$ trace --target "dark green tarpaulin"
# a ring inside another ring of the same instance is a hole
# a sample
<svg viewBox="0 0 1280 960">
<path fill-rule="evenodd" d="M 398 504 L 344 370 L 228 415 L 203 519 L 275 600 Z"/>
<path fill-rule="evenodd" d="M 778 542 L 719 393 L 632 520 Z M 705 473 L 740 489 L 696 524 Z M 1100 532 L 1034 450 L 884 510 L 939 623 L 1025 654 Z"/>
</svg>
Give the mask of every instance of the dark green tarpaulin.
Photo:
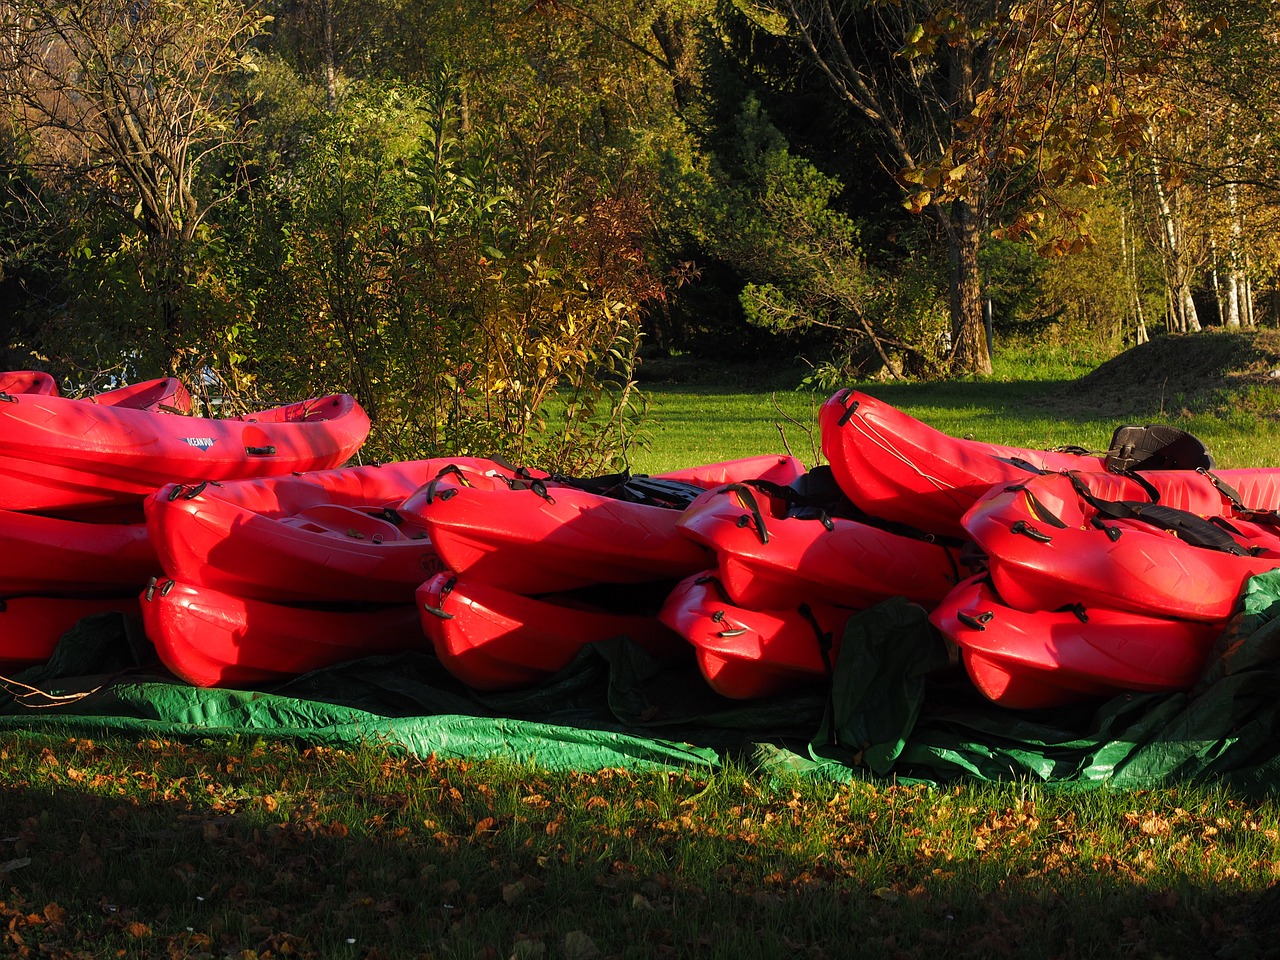
<svg viewBox="0 0 1280 960">
<path fill-rule="evenodd" d="M 1186 694 L 1129 694 L 1068 709 L 1019 713 L 994 706 L 975 693 L 918 606 L 892 600 L 851 619 L 833 681 L 827 689 L 768 701 L 736 702 L 715 696 L 704 683 L 691 657 L 658 663 L 623 638 L 591 646 L 553 680 L 533 690 L 482 695 L 459 685 L 428 651 L 358 660 L 255 691 L 203 690 L 174 681 L 160 667 L 136 624 L 113 615 L 90 618 L 67 635 L 50 662 L 13 678 L 0 693 L 0 730 L 52 730 L 80 736 L 181 737 L 262 736 L 348 746 L 375 741 L 424 754 L 473 758 L 498 757 L 558 769 L 715 767 L 729 759 L 834 779 L 881 777 L 942 782 L 960 778 L 1034 781 L 1065 789 L 1156 786 L 1183 780 L 1222 780 L 1253 792 L 1275 792 L 1280 782 L 1280 570 L 1248 581 L 1242 615 L 1220 644 L 1197 687 Z"/>
</svg>

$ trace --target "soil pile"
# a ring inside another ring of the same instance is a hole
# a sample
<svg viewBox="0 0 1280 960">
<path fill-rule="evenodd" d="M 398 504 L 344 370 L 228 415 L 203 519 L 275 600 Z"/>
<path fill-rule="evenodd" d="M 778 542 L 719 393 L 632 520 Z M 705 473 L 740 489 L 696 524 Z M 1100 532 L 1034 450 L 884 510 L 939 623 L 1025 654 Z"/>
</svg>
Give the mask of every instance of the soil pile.
<svg viewBox="0 0 1280 960">
<path fill-rule="evenodd" d="M 1053 404 L 1115 416 L 1174 416 L 1186 413 L 1206 414 L 1248 406 L 1257 408 L 1254 412 L 1273 415 L 1280 401 L 1280 330 L 1221 331 L 1215 330 L 1195 334 L 1158 336 L 1149 342 L 1127 350 L 1073 383 Z"/>
</svg>

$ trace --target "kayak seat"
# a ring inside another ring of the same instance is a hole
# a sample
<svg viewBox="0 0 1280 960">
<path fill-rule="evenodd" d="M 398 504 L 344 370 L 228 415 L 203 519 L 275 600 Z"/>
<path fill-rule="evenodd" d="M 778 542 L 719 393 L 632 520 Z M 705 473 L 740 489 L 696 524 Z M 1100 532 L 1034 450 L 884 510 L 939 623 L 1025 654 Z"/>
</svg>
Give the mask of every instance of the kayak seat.
<svg viewBox="0 0 1280 960">
<path fill-rule="evenodd" d="M 364 508 L 335 504 L 318 504 L 299 510 L 294 516 L 281 518 L 280 522 L 312 532 L 375 542 L 390 542 L 410 539 L 392 521 L 370 514 L 382 512 L 383 508 L 379 506 Z"/>
</svg>

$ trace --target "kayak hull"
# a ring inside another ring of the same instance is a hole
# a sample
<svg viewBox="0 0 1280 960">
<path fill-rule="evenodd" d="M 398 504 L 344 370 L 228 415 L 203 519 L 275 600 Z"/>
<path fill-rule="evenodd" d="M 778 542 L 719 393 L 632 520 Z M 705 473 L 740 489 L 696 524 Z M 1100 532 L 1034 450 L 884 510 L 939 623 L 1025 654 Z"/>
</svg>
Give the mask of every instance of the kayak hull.
<svg viewBox="0 0 1280 960">
<path fill-rule="evenodd" d="M 771 610 L 748 609 L 734 604 L 713 572 L 709 571 L 685 578 L 671 592 L 659 615 L 661 620 L 693 646 L 700 671 L 709 686 L 719 695 L 734 699 L 753 699 L 773 696 L 829 681 L 832 666 L 838 657 L 845 624 L 854 611 L 823 603 L 805 604 Z"/>
<path fill-rule="evenodd" d="M 1017 710 L 1060 706 L 1129 691 L 1169 692 L 1190 688 L 1201 675 L 1209 655 L 1226 624 L 1190 621 L 1094 607 L 1069 610 L 1028 612 L 1009 607 L 981 574 L 960 584 L 929 616 L 934 626 L 960 648 L 965 667 L 976 688 L 991 702 Z"/>
<path fill-rule="evenodd" d="M 444 572 L 423 583 L 416 593 L 422 628 L 445 667 L 462 682 L 475 689 L 493 691 L 533 686 L 565 668 L 584 647 L 591 643 L 626 636 L 656 656 L 680 649 L 680 639 L 652 614 L 627 614 L 585 605 L 567 596 L 526 597 L 474 579 Z"/>
<path fill-rule="evenodd" d="M 28 596 L 9 598 L 0 603 L 0 674 L 9 674 L 48 661 L 62 637 L 84 618 L 103 613 L 118 613 L 135 616 L 140 613 L 137 596 L 96 598 Z"/>
<path fill-rule="evenodd" d="M 237 597 L 215 590 L 165 579 L 147 588 L 140 598 L 144 629 L 163 664 L 179 679 L 200 687 L 256 685 L 284 680 L 317 669 L 372 655 L 421 649 L 425 646 L 416 609 L 410 604 L 354 609 L 299 607 Z"/>
<path fill-rule="evenodd" d="M 1246 578 L 1280 566 L 1280 528 L 1253 523 L 1237 516 L 1209 477 L 1193 471 L 1154 471 L 1142 474 L 1143 483 L 1128 477 L 1105 473 L 1049 474 L 992 490 L 964 514 L 963 526 L 985 555 L 995 591 L 1011 606 L 1027 611 L 1050 610 L 1076 603 L 1154 615 L 1217 622 L 1231 616 Z M 1196 518 L 1225 521 L 1235 533 L 1229 539 L 1249 554 L 1237 555 L 1193 544 L 1183 535 L 1142 520 L 1106 517 L 1089 499 L 1146 507 L 1154 490 L 1159 496 L 1158 505 Z M 1262 484 L 1241 484 L 1255 498 Z M 1225 470 L 1219 475 L 1228 480 L 1237 479 Z"/>
<path fill-rule="evenodd" d="M 959 579 L 958 551 L 923 536 L 913 537 L 840 516 L 805 517 L 789 515 L 785 501 L 748 485 L 727 485 L 703 496 L 682 514 L 676 526 L 687 536 L 716 553 L 720 580 L 734 603 L 754 609 L 786 608 L 801 602 L 823 602 L 861 609 L 898 595 L 930 607 L 946 595 Z"/>
</svg>

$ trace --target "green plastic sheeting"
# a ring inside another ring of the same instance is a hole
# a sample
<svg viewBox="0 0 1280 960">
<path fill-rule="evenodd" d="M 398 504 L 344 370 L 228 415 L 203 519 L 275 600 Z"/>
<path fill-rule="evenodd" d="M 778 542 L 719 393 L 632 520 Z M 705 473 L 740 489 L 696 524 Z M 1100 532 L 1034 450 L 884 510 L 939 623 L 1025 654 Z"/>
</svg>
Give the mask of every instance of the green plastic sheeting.
<svg viewBox="0 0 1280 960">
<path fill-rule="evenodd" d="M 267 737 L 342 746 L 377 743 L 423 755 L 506 759 L 556 770 L 713 768 L 732 760 L 782 772 L 840 780 L 865 777 L 943 783 L 960 779 L 1029 781 L 1065 790 L 1152 787 L 1183 781 L 1220 781 L 1254 793 L 1275 793 L 1280 778 L 1280 570 L 1250 579 L 1243 594 L 1243 613 L 1223 637 L 1196 689 L 1177 694 L 1134 694 L 1053 711 L 1008 711 L 977 695 L 921 608 L 902 600 L 889 601 L 850 619 L 832 682 L 823 689 L 765 701 L 740 702 L 717 697 L 702 680 L 691 655 L 658 662 L 624 638 L 591 645 L 562 672 L 535 689 L 496 694 L 470 691 L 450 675 L 429 651 L 357 660 L 254 691 L 193 688 L 166 675 L 135 622 L 112 614 L 86 619 L 64 638 L 51 662 L 12 679 L 0 691 L 0 730 L 36 730 L 97 737 L 112 733 L 140 738 Z"/>
</svg>

